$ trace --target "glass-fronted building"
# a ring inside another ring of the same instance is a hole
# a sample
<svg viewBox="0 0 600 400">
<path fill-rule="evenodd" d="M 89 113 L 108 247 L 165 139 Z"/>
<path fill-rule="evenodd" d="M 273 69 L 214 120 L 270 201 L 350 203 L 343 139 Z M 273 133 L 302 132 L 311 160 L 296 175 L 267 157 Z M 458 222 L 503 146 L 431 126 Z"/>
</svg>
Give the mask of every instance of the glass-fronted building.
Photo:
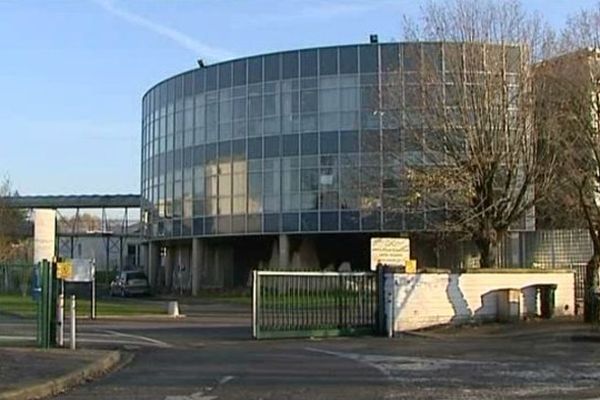
<svg viewBox="0 0 600 400">
<path fill-rule="evenodd" d="M 444 54 L 461 54 L 461 44 L 423 43 L 371 43 L 280 52 L 228 61 L 191 70 L 162 81 L 144 94 L 142 120 L 141 189 L 144 238 L 155 248 L 182 248 L 184 252 L 167 259 L 166 264 L 190 265 L 192 270 L 197 263 L 212 264 L 207 259 L 211 246 L 225 246 L 230 271 L 245 271 L 229 283 L 240 283 L 248 270 L 278 255 L 280 266 L 292 263 L 294 250 L 309 247 L 308 252 L 328 254 L 318 262 L 322 267 L 348 260 L 354 269 L 369 268 L 363 262 L 368 259 L 368 237 L 382 233 L 400 234 L 431 229 L 433 221 L 440 218 L 439 211 L 410 207 L 398 200 L 406 196 L 407 184 L 402 177 L 406 161 L 419 162 L 423 159 L 422 145 L 415 134 L 426 98 L 418 74 L 425 60 L 442 75 L 451 67 Z M 343 236 L 354 252 L 349 260 L 330 254 Z M 387 99 L 386 83 L 391 81 L 391 74 L 399 84 L 394 99 Z M 317 241 L 311 245 L 301 244 L 306 238 Z M 321 246 L 318 242 L 321 238 L 330 244 Z"/>
</svg>

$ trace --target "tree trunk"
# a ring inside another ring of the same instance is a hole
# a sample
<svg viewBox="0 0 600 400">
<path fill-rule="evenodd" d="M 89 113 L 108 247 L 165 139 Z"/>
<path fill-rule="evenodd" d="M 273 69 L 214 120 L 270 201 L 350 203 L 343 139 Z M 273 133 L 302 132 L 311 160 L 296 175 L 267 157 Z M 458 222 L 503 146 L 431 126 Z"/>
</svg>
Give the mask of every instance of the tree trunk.
<svg viewBox="0 0 600 400">
<path fill-rule="evenodd" d="M 586 267 L 584 283 L 584 322 L 595 322 L 599 320 L 599 307 L 596 295 L 596 291 L 598 287 L 598 268 L 600 264 L 600 254 L 595 253 L 587 264 Z"/>
<path fill-rule="evenodd" d="M 480 255 L 480 268 L 496 268 L 497 250 L 497 235 L 495 231 L 490 231 L 479 235 L 475 241 L 475 243 L 478 248 Z"/>
</svg>

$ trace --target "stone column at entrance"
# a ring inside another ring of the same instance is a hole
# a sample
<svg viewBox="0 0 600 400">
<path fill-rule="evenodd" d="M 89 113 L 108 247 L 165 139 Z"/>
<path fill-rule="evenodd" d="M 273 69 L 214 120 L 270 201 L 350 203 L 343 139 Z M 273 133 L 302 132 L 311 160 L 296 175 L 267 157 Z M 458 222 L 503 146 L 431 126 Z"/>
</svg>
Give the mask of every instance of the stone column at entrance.
<svg viewBox="0 0 600 400">
<path fill-rule="evenodd" d="M 192 238 L 192 252 L 191 265 L 192 295 L 194 296 L 198 295 L 200 284 L 200 274 L 204 266 L 204 243 L 201 239 L 197 238 Z"/>
<path fill-rule="evenodd" d="M 172 288 L 173 281 L 172 280 L 175 260 L 175 256 L 176 248 L 172 246 L 166 248 L 165 267 L 165 287 L 169 292 Z"/>
<path fill-rule="evenodd" d="M 148 266 L 148 243 L 143 243 L 139 245 L 138 256 L 139 257 L 137 261 L 138 262 L 138 266 L 142 268 L 142 270 L 146 273 L 147 277 L 149 275 Z"/>
<path fill-rule="evenodd" d="M 155 242 L 149 242 L 147 246 L 148 248 L 147 255 L 148 253 L 147 264 L 147 274 L 150 286 L 152 287 L 156 287 L 156 282 L 157 272 L 160 267 L 160 247 L 159 243 Z"/>
<path fill-rule="evenodd" d="M 288 235 L 280 234 L 278 239 L 279 259 L 279 269 L 284 270 L 288 269 L 289 265 L 289 239 Z"/>
</svg>

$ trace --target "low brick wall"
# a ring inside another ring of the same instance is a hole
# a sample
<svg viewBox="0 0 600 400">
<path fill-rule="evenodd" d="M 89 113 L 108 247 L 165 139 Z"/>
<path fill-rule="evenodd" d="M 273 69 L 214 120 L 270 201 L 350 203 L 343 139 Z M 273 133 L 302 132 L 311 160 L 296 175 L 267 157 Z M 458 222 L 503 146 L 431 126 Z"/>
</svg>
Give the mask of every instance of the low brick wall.
<svg viewBox="0 0 600 400">
<path fill-rule="evenodd" d="M 521 317 L 540 313 L 540 299 L 534 285 L 543 284 L 556 284 L 554 316 L 575 315 L 574 273 L 565 271 L 548 273 L 534 272 L 488 272 L 455 274 L 447 273 L 392 274 L 387 277 L 394 277 L 386 280 L 386 298 L 391 301 L 386 302 L 387 315 L 394 314 L 393 328 L 395 332 L 419 329 L 442 324 L 458 324 L 478 320 L 493 320 L 497 319 L 498 289 L 519 289 L 521 293 L 520 300 L 520 313 Z"/>
</svg>

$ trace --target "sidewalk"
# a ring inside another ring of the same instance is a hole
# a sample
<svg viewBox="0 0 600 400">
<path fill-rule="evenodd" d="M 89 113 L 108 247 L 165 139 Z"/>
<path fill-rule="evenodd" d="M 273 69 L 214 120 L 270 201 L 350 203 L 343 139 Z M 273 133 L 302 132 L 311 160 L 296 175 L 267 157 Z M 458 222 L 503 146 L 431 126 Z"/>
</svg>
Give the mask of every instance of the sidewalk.
<svg viewBox="0 0 600 400">
<path fill-rule="evenodd" d="M 81 384 L 88 380 L 106 373 L 117 366 L 121 360 L 121 354 L 117 351 L 83 350 L 74 351 L 63 349 L 42 350 L 31 348 L 0 348 L 0 400 L 25 399 L 30 399 L 50 396 L 64 391 L 70 387 Z"/>
<path fill-rule="evenodd" d="M 457 325 L 446 325 L 419 330 L 399 333 L 398 335 L 418 336 L 433 339 L 451 339 L 485 337 L 494 338 L 519 337 L 536 336 L 540 335 L 567 336 L 576 340 L 579 338 L 587 338 L 593 341 L 596 337 L 600 342 L 600 330 L 598 326 L 583 323 L 582 318 L 570 317 L 559 317 L 551 319 L 536 319 L 507 323 L 489 323 Z"/>
</svg>

